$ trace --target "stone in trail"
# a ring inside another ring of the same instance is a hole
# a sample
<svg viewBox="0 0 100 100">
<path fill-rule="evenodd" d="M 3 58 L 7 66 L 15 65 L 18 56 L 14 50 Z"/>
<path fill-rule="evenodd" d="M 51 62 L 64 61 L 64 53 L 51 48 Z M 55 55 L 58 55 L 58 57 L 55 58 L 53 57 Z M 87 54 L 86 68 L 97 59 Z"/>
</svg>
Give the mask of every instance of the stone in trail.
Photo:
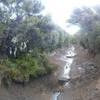
<svg viewBox="0 0 100 100">
<path fill-rule="evenodd" d="M 70 77 L 69 79 L 64 77 L 60 77 L 58 80 L 58 82 L 60 85 L 64 85 L 66 83 L 70 81 Z"/>
</svg>

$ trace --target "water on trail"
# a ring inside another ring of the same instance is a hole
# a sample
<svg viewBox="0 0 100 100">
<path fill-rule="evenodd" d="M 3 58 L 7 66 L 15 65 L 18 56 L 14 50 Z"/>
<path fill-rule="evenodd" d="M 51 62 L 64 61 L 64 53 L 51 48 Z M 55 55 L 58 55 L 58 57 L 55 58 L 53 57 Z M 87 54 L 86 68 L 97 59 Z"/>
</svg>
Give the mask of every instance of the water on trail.
<svg viewBox="0 0 100 100">
<path fill-rule="evenodd" d="M 65 55 L 64 55 L 59 59 L 66 62 L 65 66 L 63 67 L 63 71 L 60 76 L 60 78 L 63 78 L 70 79 L 70 75 L 71 65 L 73 62 L 75 54 L 75 48 L 73 46 L 71 47 L 67 50 Z M 62 93 L 58 92 L 54 92 L 52 96 L 51 95 L 51 100 L 57 100 L 59 95 Z M 67 83 L 64 85 L 64 87 L 69 85 L 69 82 L 65 82 Z"/>
<path fill-rule="evenodd" d="M 51 100 L 57 100 L 57 98 L 60 94 L 60 92 L 56 92 L 52 95 Z"/>
</svg>

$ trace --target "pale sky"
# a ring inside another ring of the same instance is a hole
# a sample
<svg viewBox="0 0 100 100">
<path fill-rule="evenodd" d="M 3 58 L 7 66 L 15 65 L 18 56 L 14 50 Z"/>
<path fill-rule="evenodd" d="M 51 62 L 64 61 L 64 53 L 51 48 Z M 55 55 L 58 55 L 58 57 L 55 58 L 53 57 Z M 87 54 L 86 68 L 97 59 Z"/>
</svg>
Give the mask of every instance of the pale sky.
<svg viewBox="0 0 100 100">
<path fill-rule="evenodd" d="M 84 5 L 87 6 L 93 6 L 97 4 L 100 4 L 100 0 L 42 0 L 43 3 L 45 7 L 45 12 L 46 14 L 50 14 L 54 22 L 60 26 L 64 29 L 71 34 L 73 34 L 79 30 L 80 29 L 76 26 L 68 27 L 67 29 L 65 22 L 70 16 L 72 12 L 76 7 L 80 7 Z"/>
</svg>

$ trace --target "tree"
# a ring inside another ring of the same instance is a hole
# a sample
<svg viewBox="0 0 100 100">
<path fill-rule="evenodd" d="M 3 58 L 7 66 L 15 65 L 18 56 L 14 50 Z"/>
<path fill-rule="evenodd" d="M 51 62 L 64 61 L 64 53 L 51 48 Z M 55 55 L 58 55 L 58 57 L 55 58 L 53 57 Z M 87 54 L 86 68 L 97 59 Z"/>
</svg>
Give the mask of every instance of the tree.
<svg viewBox="0 0 100 100">
<path fill-rule="evenodd" d="M 78 25 L 81 29 L 80 33 L 81 33 L 79 37 L 80 37 L 80 42 L 82 46 L 88 49 L 90 53 L 96 53 L 96 48 L 97 50 L 96 43 L 96 39 L 100 34 L 100 27 L 99 29 L 100 25 L 100 13 L 98 9 L 98 7 L 88 8 L 90 7 L 84 7 L 76 9 L 75 9 L 70 19 L 69 18 L 69 22 L 73 24 Z"/>
<path fill-rule="evenodd" d="M 17 80 L 24 81 L 30 78 L 30 76 L 37 77 L 35 76 L 41 75 L 39 76 L 50 73 L 54 67 L 54 65 L 49 62 L 48 57 L 46 53 L 58 48 L 58 45 L 60 45 L 59 47 L 65 46 L 64 45 L 66 39 L 67 42 L 67 33 L 59 27 L 53 23 L 50 16 L 48 15 L 44 16 L 40 13 L 43 9 L 44 8 L 39 0 L 0 0 L 0 55 L 2 58 L 2 60 L 0 60 L 0 64 L 6 67 L 7 68 L 3 68 L 7 70 L 3 72 L 8 73 L 3 76 L 7 75 L 6 79 L 7 81 L 8 77 L 14 80 Z"/>
</svg>

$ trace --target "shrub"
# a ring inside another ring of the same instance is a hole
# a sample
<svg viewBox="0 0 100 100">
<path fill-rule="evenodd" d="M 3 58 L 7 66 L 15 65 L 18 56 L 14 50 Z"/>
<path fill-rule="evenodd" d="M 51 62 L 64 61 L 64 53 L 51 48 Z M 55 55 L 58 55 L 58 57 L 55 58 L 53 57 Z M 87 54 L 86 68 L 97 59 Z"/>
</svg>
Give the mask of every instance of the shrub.
<svg viewBox="0 0 100 100">
<path fill-rule="evenodd" d="M 46 54 L 47 53 L 40 54 L 42 53 L 38 53 L 38 55 L 34 55 L 37 57 L 35 57 L 31 54 L 27 54 L 24 56 L 20 58 L 14 59 L 6 59 L 2 62 L 6 67 L 7 65 L 6 71 L 8 72 L 4 74 L 6 75 L 7 74 L 7 76 L 10 76 L 8 77 L 14 80 L 18 80 L 22 81 L 29 80 L 30 76 L 35 77 L 42 76 L 52 72 L 55 67 L 54 65 L 49 62 L 48 57 Z"/>
<path fill-rule="evenodd" d="M 100 50 L 100 36 L 97 36 L 95 42 L 95 46 L 97 50 L 98 53 Z"/>
</svg>

